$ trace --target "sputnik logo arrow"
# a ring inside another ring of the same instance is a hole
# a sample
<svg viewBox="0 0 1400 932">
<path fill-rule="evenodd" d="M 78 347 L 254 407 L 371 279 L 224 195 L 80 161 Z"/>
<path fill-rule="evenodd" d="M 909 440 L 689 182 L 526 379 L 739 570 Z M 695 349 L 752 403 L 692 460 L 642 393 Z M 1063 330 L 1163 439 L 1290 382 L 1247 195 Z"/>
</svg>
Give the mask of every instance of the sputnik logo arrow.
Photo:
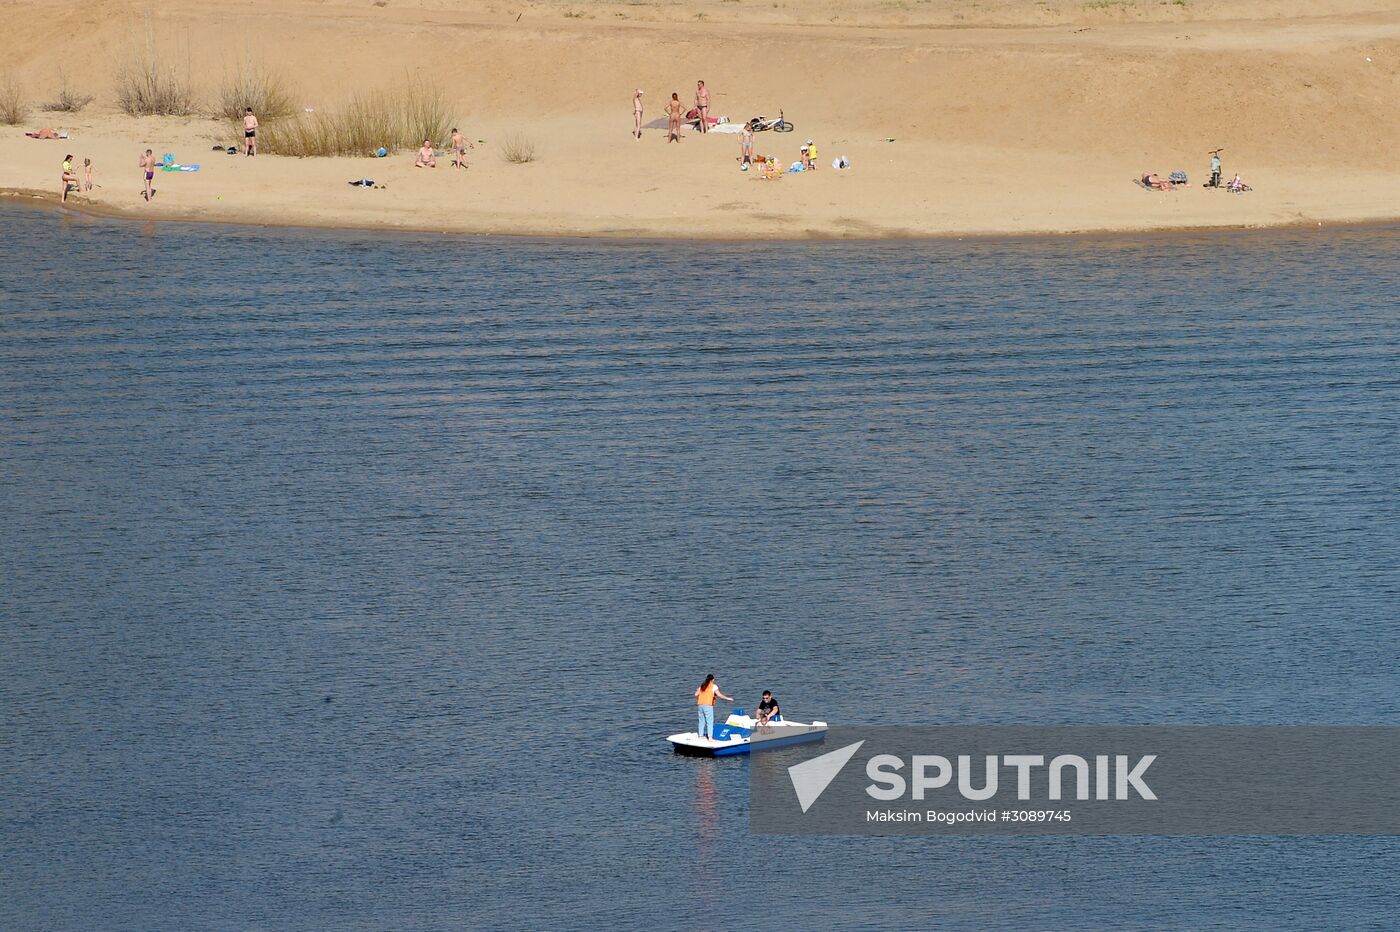
<svg viewBox="0 0 1400 932">
<path fill-rule="evenodd" d="M 789 767 L 788 772 L 803 814 L 808 811 L 864 743 L 863 740 Z"/>
</svg>

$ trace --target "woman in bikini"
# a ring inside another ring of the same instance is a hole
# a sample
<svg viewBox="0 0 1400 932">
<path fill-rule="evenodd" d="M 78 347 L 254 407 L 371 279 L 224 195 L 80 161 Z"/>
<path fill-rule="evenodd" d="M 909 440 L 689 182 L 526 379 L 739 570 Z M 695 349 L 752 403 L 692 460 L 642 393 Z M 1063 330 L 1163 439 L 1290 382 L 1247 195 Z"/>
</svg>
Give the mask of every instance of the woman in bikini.
<svg viewBox="0 0 1400 932">
<path fill-rule="evenodd" d="M 70 154 L 65 156 L 62 166 L 61 183 L 61 202 L 65 202 L 70 185 L 76 190 L 82 191 L 81 183 L 74 169 L 72 162 L 73 156 Z"/>
</svg>

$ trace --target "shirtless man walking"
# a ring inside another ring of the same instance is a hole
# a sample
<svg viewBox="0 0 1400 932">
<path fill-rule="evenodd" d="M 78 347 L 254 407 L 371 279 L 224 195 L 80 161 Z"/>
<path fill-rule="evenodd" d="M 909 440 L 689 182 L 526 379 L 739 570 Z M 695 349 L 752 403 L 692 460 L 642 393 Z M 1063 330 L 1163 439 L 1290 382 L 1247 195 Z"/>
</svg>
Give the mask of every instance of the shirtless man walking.
<svg viewBox="0 0 1400 932">
<path fill-rule="evenodd" d="M 634 125 L 634 134 L 637 139 L 641 140 L 641 135 L 643 111 L 642 90 L 639 88 L 635 90 L 633 101 Z"/>
<path fill-rule="evenodd" d="M 703 80 L 699 80 L 697 84 L 696 99 L 696 107 L 698 112 L 700 133 L 708 133 L 708 112 L 710 105 L 710 93 Z"/>
<path fill-rule="evenodd" d="M 155 193 L 152 186 L 156 162 L 152 149 L 148 148 L 140 160 L 140 165 L 144 173 L 144 186 L 143 197 L 148 202 L 152 199 Z"/>
<path fill-rule="evenodd" d="M 256 155 L 256 133 L 259 123 L 251 107 L 247 107 L 243 118 L 245 133 L 245 155 L 251 157 Z"/>
</svg>

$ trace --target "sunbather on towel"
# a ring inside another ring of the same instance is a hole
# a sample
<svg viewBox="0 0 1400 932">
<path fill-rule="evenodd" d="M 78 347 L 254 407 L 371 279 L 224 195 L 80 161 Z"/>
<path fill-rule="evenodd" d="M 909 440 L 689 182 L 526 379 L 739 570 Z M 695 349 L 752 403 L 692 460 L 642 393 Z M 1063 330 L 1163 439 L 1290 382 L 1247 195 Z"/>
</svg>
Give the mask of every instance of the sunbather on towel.
<svg viewBox="0 0 1400 932">
<path fill-rule="evenodd" d="M 1170 181 L 1153 172 L 1145 172 L 1141 179 L 1144 186 L 1154 189 L 1164 191 L 1172 191 L 1173 187 Z"/>
</svg>

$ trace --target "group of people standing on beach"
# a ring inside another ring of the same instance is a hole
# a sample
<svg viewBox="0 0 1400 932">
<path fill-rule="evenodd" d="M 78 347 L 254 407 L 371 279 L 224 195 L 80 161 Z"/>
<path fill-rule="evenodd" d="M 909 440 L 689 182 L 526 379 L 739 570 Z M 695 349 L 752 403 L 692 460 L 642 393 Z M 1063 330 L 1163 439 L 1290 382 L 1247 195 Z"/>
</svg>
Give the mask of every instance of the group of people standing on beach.
<svg viewBox="0 0 1400 932">
<path fill-rule="evenodd" d="M 665 107 L 668 124 L 668 142 L 680 142 L 680 129 L 684 118 L 689 119 L 680 100 L 678 92 L 673 92 Z M 698 80 L 695 94 L 694 118 L 702 135 L 708 132 L 711 97 L 704 80 Z M 642 139 L 643 117 L 643 89 L 636 88 L 633 95 L 634 137 L 638 140 Z"/>
<path fill-rule="evenodd" d="M 95 185 L 93 179 L 95 171 L 91 158 L 84 158 L 83 177 L 80 179 L 73 167 L 74 156 L 70 154 L 65 156 L 61 172 L 61 202 L 65 203 L 70 189 L 86 192 L 92 191 Z M 154 197 L 153 179 L 158 163 L 151 148 L 147 148 L 140 157 L 138 163 L 144 175 L 143 199 L 148 202 Z"/>
</svg>

